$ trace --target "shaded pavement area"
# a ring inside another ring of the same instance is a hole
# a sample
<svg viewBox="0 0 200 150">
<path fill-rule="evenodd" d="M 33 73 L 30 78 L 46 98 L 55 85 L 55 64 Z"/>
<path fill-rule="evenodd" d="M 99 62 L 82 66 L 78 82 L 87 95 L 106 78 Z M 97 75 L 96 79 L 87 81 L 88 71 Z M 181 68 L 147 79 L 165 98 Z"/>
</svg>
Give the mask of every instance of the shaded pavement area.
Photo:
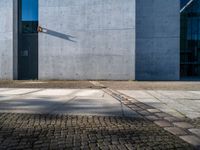
<svg viewBox="0 0 200 150">
<path fill-rule="evenodd" d="M 26 88 L 0 88 L 0 113 L 20 113 L 39 114 L 37 113 L 44 114 L 56 114 L 79 115 L 92 115 L 109 116 L 140 117 L 138 114 L 126 107 L 121 103 L 112 97 L 101 90 L 93 89 L 40 89 L 32 88 L 34 89 Z"/>
<path fill-rule="evenodd" d="M 129 118 L 125 117 L 109 116 L 79 116 L 57 115 L 47 115 L 43 114 L 39 115 L 27 114 L 0 114 L 0 149 L 46 149 L 108 149 L 121 150 L 130 149 L 128 150 L 137 149 L 184 149 L 188 150 L 193 149 L 190 145 L 184 142 L 180 138 L 176 137 L 149 121 L 139 118 Z"/>
</svg>

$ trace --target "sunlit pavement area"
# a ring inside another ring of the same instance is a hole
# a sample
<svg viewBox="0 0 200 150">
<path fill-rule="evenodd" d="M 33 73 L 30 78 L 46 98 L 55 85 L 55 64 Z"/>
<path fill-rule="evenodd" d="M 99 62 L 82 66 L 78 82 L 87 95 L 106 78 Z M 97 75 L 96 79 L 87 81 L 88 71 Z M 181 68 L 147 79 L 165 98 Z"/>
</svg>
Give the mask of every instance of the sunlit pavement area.
<svg viewBox="0 0 200 150">
<path fill-rule="evenodd" d="M 106 86 L 116 90 L 137 100 L 141 102 L 156 108 L 162 111 L 170 114 L 176 117 L 183 118 L 188 117 L 186 118 L 195 119 L 200 119 L 200 82 L 111 82 L 113 83 L 106 81 L 108 82 L 101 82 Z"/>
<path fill-rule="evenodd" d="M 200 91 L 183 91 L 155 90 L 119 90 L 120 92 L 125 94 L 131 97 L 133 97 L 137 100 L 146 104 L 154 107 L 160 110 L 170 114 L 176 117 L 182 118 L 187 117 L 191 119 L 195 119 L 200 118 Z"/>
<path fill-rule="evenodd" d="M 153 121 L 146 118 L 146 116 L 133 109 L 131 109 L 124 103 L 105 91 L 107 86 L 134 99 L 175 117 L 191 122 L 195 129 L 195 135 L 198 136 L 200 125 L 199 117 L 200 99 L 200 92 L 198 92 L 198 85 L 192 84 L 183 89 L 178 88 L 170 89 L 166 87 L 158 86 L 147 88 L 145 87 L 141 88 L 141 84 L 136 82 L 100 82 L 105 87 L 97 86 L 88 81 L 80 81 L 80 89 L 78 81 L 47 82 L 33 81 L 21 81 L 16 83 L 3 81 L 0 85 L 0 149 L 121 149 L 193 149 L 194 147 L 175 135 Z M 198 144 L 198 139 L 190 138 L 190 135 L 186 137 L 193 143 Z M 175 132 L 179 131 L 180 135 L 186 131 L 177 129 Z M 191 88 L 195 86 L 195 90 Z M 147 86 L 148 84 L 141 83 Z"/>
</svg>

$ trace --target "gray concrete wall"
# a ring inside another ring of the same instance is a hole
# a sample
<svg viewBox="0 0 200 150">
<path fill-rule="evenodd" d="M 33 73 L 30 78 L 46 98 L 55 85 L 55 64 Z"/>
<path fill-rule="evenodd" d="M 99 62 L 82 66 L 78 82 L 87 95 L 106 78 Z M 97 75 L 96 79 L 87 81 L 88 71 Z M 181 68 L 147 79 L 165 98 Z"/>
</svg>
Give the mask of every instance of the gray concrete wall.
<svg viewBox="0 0 200 150">
<path fill-rule="evenodd" d="M 13 79 L 13 0 L 0 0 L 0 79 Z"/>
<path fill-rule="evenodd" d="M 100 79 L 123 80 L 135 79 L 135 0 L 39 0 L 39 25 L 45 28 L 44 32 L 39 34 L 39 79 L 85 79 Z"/>
<path fill-rule="evenodd" d="M 136 0 L 137 5 L 136 6 L 136 66 L 136 80 L 179 80 L 179 58 L 180 54 L 179 51 L 179 43 L 180 21 L 179 17 L 180 5 L 180 0 Z"/>
</svg>

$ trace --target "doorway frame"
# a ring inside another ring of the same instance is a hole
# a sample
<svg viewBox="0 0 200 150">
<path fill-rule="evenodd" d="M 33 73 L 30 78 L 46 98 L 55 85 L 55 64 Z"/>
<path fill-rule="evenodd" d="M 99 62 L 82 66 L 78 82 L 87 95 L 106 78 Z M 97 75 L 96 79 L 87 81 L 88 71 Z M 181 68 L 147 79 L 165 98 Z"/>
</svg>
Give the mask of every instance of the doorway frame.
<svg viewBox="0 0 200 150">
<path fill-rule="evenodd" d="M 19 42 L 19 14 L 20 16 L 19 11 L 19 0 L 13 0 L 13 78 L 14 80 L 18 80 L 18 58 Z"/>
</svg>

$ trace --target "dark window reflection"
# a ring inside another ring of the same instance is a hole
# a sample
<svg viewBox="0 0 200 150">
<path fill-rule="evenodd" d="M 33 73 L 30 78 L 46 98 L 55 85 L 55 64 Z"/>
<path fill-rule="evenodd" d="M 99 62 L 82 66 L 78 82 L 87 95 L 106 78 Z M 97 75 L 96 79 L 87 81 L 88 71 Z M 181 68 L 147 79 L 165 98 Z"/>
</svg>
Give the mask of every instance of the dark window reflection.
<svg viewBox="0 0 200 150">
<path fill-rule="evenodd" d="M 194 2 L 189 5 L 181 14 L 181 76 L 200 76 L 200 0 L 194 0 Z"/>
<path fill-rule="evenodd" d="M 22 24 L 22 32 L 25 33 L 37 33 L 38 22 L 36 21 L 23 21 Z"/>
<path fill-rule="evenodd" d="M 191 0 L 180 0 L 180 2 L 181 4 L 180 3 L 181 9 Z"/>
</svg>

